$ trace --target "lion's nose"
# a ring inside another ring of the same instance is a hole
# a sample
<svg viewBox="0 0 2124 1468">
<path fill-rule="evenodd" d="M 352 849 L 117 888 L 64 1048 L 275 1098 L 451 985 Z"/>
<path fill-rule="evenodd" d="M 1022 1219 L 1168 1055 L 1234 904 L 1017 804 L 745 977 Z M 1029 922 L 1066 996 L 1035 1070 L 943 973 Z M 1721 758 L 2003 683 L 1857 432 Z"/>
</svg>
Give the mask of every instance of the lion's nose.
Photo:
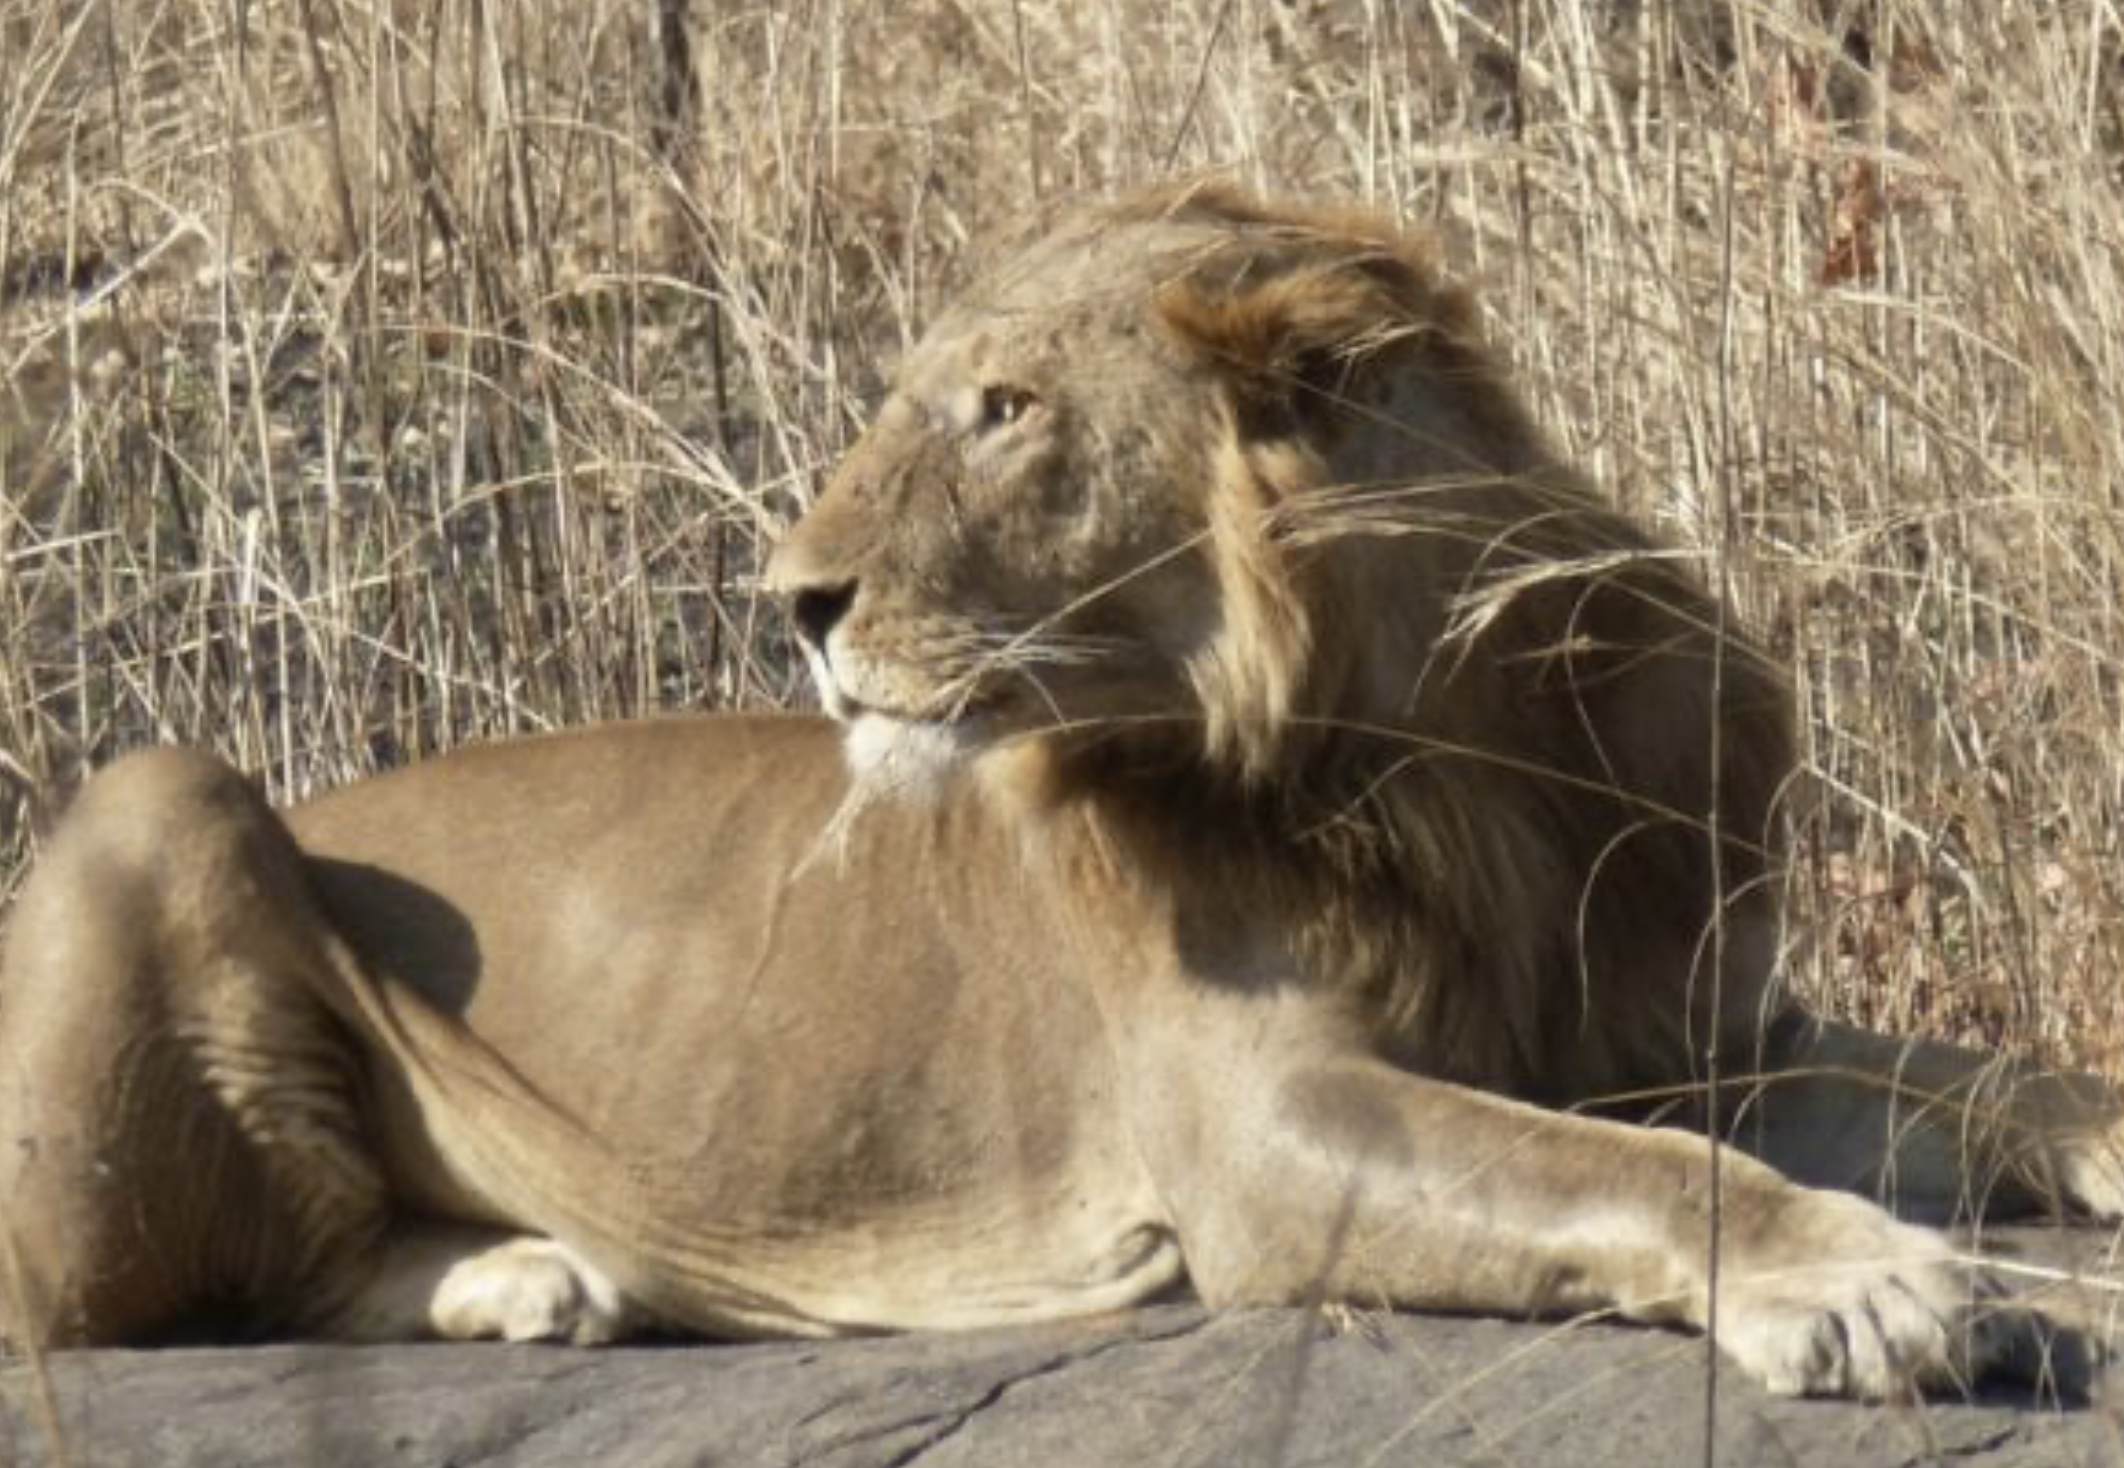
<svg viewBox="0 0 2124 1468">
<path fill-rule="evenodd" d="M 827 586 L 803 588 L 795 593 L 791 605 L 791 614 L 799 636 L 817 650 L 824 652 L 829 634 L 846 614 L 855 599 L 857 583 L 850 581 Z"/>
</svg>

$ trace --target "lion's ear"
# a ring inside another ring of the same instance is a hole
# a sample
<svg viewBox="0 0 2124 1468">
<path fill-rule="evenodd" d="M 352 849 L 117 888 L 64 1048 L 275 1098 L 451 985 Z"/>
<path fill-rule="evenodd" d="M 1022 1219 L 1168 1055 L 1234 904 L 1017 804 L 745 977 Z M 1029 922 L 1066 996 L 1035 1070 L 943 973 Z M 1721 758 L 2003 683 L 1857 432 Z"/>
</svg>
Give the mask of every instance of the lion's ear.
<svg viewBox="0 0 2124 1468">
<path fill-rule="evenodd" d="M 1441 284 L 1420 249 L 1409 242 L 1353 238 L 1326 240 L 1313 235 L 1291 251 L 1276 269 L 1229 272 L 1213 260 L 1162 287 L 1155 301 L 1161 321 L 1179 340 L 1227 372 L 1242 431 L 1251 437 L 1288 437 L 1327 428 L 1369 400 L 1376 375 L 1406 361 L 1429 343 L 1460 343 L 1472 337 L 1473 309 L 1465 295 Z"/>
</svg>

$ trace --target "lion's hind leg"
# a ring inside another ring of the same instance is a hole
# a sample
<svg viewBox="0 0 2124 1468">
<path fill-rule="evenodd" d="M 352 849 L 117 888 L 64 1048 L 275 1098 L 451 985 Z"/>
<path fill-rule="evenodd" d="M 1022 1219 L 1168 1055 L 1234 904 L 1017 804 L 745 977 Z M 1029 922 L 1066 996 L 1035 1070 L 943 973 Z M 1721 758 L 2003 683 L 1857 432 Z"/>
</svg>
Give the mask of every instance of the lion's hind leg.
<svg viewBox="0 0 2124 1468">
<path fill-rule="evenodd" d="M 236 773 L 207 756 L 161 749 L 128 758 L 89 782 L 50 845 L 13 915 L 0 974 L 0 1335 L 19 1349 L 139 1341 L 209 1314 L 246 1326 L 296 1323 L 342 1280 L 358 1277 L 389 1216 L 382 1180 L 360 1134 L 357 1068 L 346 1036 L 319 999 L 334 941 L 310 893 L 301 855 L 280 822 Z"/>
<path fill-rule="evenodd" d="M 609 1344 L 640 1333 L 651 1324 L 649 1315 L 627 1298 L 610 1278 L 575 1251 L 554 1239 L 502 1233 L 471 1226 L 421 1223 L 398 1227 L 377 1256 L 375 1268 L 364 1287 L 320 1325 L 324 1332 L 343 1341 L 384 1341 L 431 1337 L 455 1340 L 553 1341 L 582 1345 Z"/>
</svg>

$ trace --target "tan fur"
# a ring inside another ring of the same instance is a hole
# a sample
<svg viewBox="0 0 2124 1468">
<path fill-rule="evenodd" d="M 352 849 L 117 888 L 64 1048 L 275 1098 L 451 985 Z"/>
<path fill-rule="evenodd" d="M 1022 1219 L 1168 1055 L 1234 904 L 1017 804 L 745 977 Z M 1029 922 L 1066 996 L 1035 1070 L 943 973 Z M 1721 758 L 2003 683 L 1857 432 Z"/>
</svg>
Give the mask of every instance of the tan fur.
<svg viewBox="0 0 2124 1468">
<path fill-rule="evenodd" d="M 1507 1312 L 1602 1309 L 1649 1322 L 1705 1323 L 1714 1210 L 1721 1240 L 1720 1344 L 1773 1389 L 1884 1395 L 1984 1368 L 2003 1348 L 1982 1272 L 1854 1190 L 1919 1213 L 2037 1205 L 2124 1212 L 2108 1088 L 1815 1022 L 1777 988 L 1778 802 L 1793 765 L 1785 691 L 1688 562 L 1619 517 L 1548 452 L 1425 247 L 1378 222 L 1181 189 L 1069 214 L 935 325 L 871 429 L 773 561 L 837 731 L 811 718 L 668 720 L 486 747 L 353 787 L 278 817 L 216 762 L 170 751 L 132 758 L 92 782 L 23 897 L 0 973 L 0 1198 L 13 1258 L 0 1324 L 19 1346 L 144 1339 L 217 1308 L 250 1325 L 372 1339 L 432 1333 L 609 1340 L 643 1324 L 725 1336 L 969 1325 L 1110 1308 L 1187 1281 L 1212 1304 L 1330 1299 Z M 1744 1151 L 1642 1117 L 1709 1124 Z"/>
</svg>

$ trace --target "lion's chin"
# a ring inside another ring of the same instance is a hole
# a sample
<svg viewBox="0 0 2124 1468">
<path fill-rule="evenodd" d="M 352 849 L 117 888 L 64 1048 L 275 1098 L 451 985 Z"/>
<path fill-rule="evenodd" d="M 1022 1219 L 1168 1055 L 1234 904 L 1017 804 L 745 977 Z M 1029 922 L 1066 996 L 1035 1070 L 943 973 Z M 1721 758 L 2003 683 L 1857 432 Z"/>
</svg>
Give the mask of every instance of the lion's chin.
<svg viewBox="0 0 2124 1468">
<path fill-rule="evenodd" d="M 981 745 L 966 721 L 939 723 L 909 720 L 865 710 L 848 723 L 843 736 L 844 754 L 856 785 L 869 795 L 922 800 L 937 796 L 955 773 L 966 767 Z"/>
</svg>

